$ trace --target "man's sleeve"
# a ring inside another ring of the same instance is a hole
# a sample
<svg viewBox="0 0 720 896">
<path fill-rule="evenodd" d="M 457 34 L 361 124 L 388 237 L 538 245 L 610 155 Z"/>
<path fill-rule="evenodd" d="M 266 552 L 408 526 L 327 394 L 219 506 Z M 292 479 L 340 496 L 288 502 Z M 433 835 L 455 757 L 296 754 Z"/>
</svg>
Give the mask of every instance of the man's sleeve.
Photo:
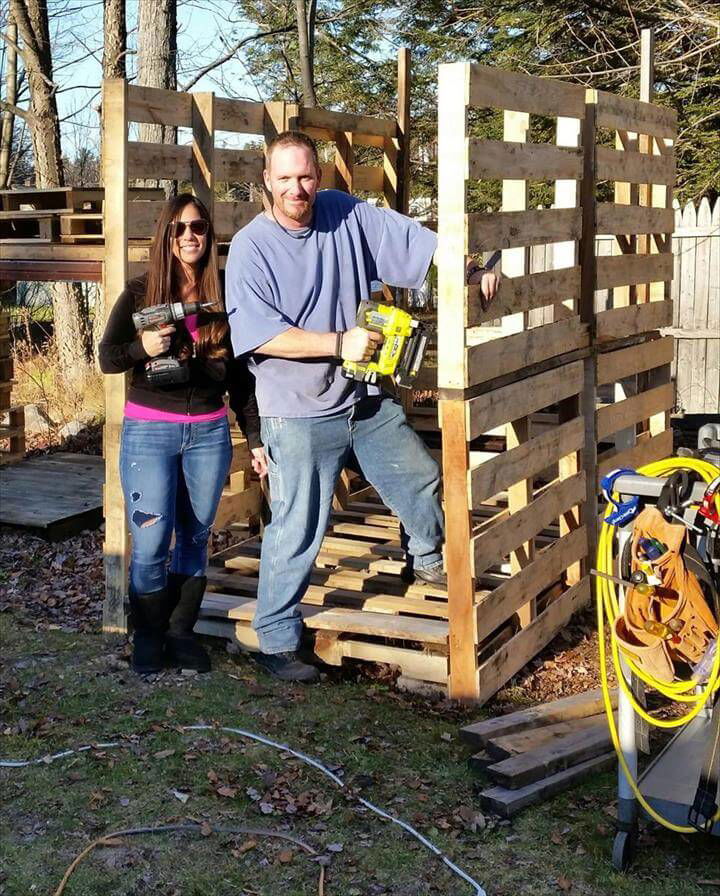
<svg viewBox="0 0 720 896">
<path fill-rule="evenodd" d="M 231 245 L 225 270 L 225 299 L 234 355 L 238 357 L 251 352 L 291 327 L 293 323 L 278 310 L 274 303 L 272 291 L 264 273 L 253 256 L 253 250 L 244 243 L 234 239 Z"/>
<path fill-rule="evenodd" d="M 389 285 L 405 288 L 418 289 L 424 282 L 437 245 L 437 235 L 416 221 L 395 211 L 375 207 L 365 202 L 358 202 L 354 210 L 358 216 L 369 247 L 374 257 L 378 278 Z"/>
</svg>

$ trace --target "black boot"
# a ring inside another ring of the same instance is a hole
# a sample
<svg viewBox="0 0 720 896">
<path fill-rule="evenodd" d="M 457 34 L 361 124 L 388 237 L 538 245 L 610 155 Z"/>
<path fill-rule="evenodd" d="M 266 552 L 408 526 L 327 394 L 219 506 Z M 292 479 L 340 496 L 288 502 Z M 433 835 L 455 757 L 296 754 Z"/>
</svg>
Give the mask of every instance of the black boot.
<svg viewBox="0 0 720 896">
<path fill-rule="evenodd" d="M 199 612 L 207 581 L 206 577 L 169 573 L 168 578 L 168 587 L 174 607 L 171 613 L 165 643 L 167 660 L 169 664 L 203 673 L 211 670 L 210 656 L 196 638 L 193 631 Z"/>
<path fill-rule="evenodd" d="M 161 671 L 164 665 L 164 655 L 165 635 L 171 610 L 167 587 L 150 593 L 136 593 L 131 589 L 129 595 L 132 622 L 134 627 L 132 659 L 131 664 L 134 671 L 141 674 L 155 673 Z"/>
<path fill-rule="evenodd" d="M 253 656 L 256 662 L 272 675 L 282 680 L 291 682 L 314 683 L 319 680 L 319 670 L 314 666 L 306 663 L 301 659 L 296 651 L 289 651 L 277 654 L 266 654 L 261 652 Z"/>
</svg>

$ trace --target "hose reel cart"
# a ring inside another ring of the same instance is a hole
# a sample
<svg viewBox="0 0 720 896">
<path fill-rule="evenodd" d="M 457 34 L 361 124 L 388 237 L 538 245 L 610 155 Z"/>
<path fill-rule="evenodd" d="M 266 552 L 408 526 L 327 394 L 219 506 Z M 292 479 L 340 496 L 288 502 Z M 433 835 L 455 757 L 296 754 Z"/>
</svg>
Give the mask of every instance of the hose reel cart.
<svg viewBox="0 0 720 896">
<path fill-rule="evenodd" d="M 639 809 L 672 831 L 720 836 L 718 777 L 720 762 L 720 651 L 717 644 L 720 613 L 720 468 L 703 459 L 670 458 L 633 470 L 615 470 L 602 481 L 608 503 L 599 539 L 595 574 L 601 677 L 609 728 L 618 757 L 618 829 L 613 848 L 613 865 L 623 871 L 631 862 L 637 837 Z M 647 749 L 647 725 L 678 732 L 638 778 L 638 748 Z M 644 696 L 651 689 L 684 708 L 681 717 L 658 718 L 647 711 Z M 610 703 L 605 627 L 610 628 L 610 650 L 619 685 L 617 726 Z"/>
</svg>

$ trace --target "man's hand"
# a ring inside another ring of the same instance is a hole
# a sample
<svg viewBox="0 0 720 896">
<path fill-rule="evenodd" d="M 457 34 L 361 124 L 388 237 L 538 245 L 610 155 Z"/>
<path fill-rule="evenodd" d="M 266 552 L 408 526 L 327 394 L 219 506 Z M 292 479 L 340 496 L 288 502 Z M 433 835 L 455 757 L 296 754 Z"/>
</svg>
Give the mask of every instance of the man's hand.
<svg viewBox="0 0 720 896">
<path fill-rule="evenodd" d="M 260 447 L 251 449 L 251 465 L 254 472 L 259 476 L 261 480 L 268 474 L 268 468 L 267 459 L 264 447 Z"/>
<path fill-rule="evenodd" d="M 164 353 L 169 349 L 171 341 L 171 335 L 176 329 L 174 325 L 168 325 L 157 330 L 146 330 L 141 333 L 141 341 L 146 354 L 151 357 L 155 357 Z"/>
<path fill-rule="evenodd" d="M 485 269 L 480 266 L 470 258 L 467 263 L 467 274 L 466 281 L 468 285 L 480 285 L 481 291 L 486 303 L 489 304 L 496 297 L 501 279 L 501 275 Z"/>
<path fill-rule="evenodd" d="M 376 350 L 384 340 L 383 335 L 357 326 L 343 333 L 342 342 L 342 361 L 365 362 L 369 361 Z"/>
</svg>

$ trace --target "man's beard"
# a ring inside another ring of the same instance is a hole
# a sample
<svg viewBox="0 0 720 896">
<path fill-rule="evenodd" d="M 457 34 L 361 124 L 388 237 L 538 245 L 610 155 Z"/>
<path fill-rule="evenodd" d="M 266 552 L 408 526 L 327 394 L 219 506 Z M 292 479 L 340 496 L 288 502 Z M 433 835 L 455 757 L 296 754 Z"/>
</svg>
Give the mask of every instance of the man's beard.
<svg viewBox="0 0 720 896">
<path fill-rule="evenodd" d="M 306 200 L 301 203 L 291 203 L 281 200 L 280 206 L 283 213 L 289 218 L 296 221 L 301 221 L 306 218 L 312 207 L 310 202 Z"/>
</svg>

